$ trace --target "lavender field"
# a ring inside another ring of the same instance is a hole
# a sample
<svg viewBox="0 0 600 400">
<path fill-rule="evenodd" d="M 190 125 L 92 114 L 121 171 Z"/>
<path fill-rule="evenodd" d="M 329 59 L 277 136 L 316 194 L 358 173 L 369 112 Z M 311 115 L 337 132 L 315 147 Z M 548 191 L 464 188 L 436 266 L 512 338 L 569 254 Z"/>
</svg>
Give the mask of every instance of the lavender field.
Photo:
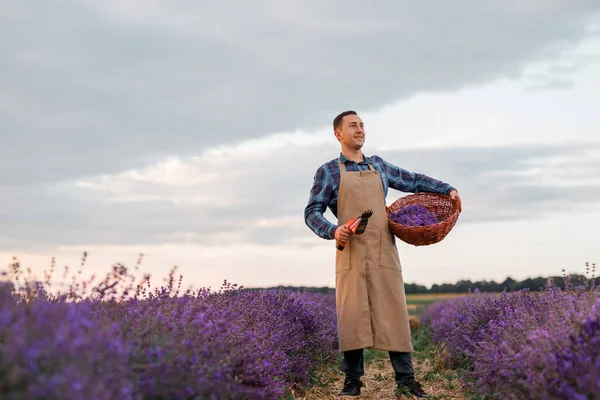
<svg viewBox="0 0 600 400">
<path fill-rule="evenodd" d="M 53 266 L 42 281 L 36 280 L 15 261 L 0 282 L 0 399 L 301 399 L 301 393 L 313 383 L 312 377 L 325 364 L 333 374 L 342 375 L 337 366 L 337 341 L 334 294 L 298 293 L 279 290 L 251 291 L 226 282 L 220 290 L 181 291 L 181 279 L 172 272 L 163 286 L 150 291 L 150 277 L 146 275 L 137 281 L 133 272 L 119 264 L 101 281 L 74 279 L 63 293 L 52 288 Z M 522 291 L 498 294 L 475 293 L 436 301 L 421 314 L 422 327 L 417 333 L 421 349 L 424 335 L 428 335 L 430 360 L 420 364 L 434 364 L 437 369 L 426 372 L 430 382 L 442 370 L 461 376 L 465 390 L 472 398 L 535 399 L 595 399 L 600 391 L 600 292 L 591 279 L 589 285 L 560 289 L 551 285 L 541 291 Z M 447 394 L 437 394 L 432 398 L 452 398 Z"/>
<path fill-rule="evenodd" d="M 595 284 L 595 279 L 590 279 L 588 284 L 575 287 L 567 283 L 565 291 L 549 284 L 545 290 L 534 292 L 525 290 L 511 293 L 493 294 L 475 293 L 471 295 L 436 302 L 429 307 L 421 318 L 431 329 L 433 342 L 438 345 L 438 362 L 449 368 L 462 370 L 469 390 L 483 398 L 522 399 L 600 399 L 600 291 Z"/>
<path fill-rule="evenodd" d="M 293 385 L 307 385 L 312 371 L 323 361 L 336 355 L 335 299 L 333 294 L 303 294 L 279 291 L 246 291 L 226 282 L 218 293 L 206 290 L 180 292 L 172 272 L 168 285 L 149 292 L 149 276 L 137 283 L 124 266 L 116 265 L 111 274 L 92 287 L 90 282 L 74 282 L 64 294 L 49 294 L 50 276 L 43 282 L 30 282 L 16 261 L 0 283 L 0 399 L 267 399 L 284 397 Z"/>
</svg>

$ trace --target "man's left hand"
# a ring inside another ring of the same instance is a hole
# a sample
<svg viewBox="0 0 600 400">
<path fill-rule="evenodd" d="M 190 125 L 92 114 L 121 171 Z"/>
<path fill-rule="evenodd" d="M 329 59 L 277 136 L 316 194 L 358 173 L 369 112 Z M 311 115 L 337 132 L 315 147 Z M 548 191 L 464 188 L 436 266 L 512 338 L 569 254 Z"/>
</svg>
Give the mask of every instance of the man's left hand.
<svg viewBox="0 0 600 400">
<path fill-rule="evenodd" d="M 456 200 L 458 204 L 459 211 L 462 211 L 462 202 L 460 197 L 456 189 L 453 189 L 449 194 L 450 198 Z"/>
</svg>

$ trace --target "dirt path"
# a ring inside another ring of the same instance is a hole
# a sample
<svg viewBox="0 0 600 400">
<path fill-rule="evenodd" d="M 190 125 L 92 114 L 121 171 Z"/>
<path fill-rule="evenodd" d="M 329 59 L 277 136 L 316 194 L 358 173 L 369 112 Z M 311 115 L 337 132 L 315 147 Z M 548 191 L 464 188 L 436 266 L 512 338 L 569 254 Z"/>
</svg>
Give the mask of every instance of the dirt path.
<svg viewBox="0 0 600 400">
<path fill-rule="evenodd" d="M 460 378 L 455 371 L 444 371 L 434 367 L 432 358 L 425 358 L 417 353 L 413 360 L 416 377 L 421 383 L 425 391 L 430 395 L 428 399 L 467 399 L 470 397 L 465 392 Z M 383 352 L 373 352 L 370 360 L 365 361 L 365 375 L 362 380 L 364 385 L 360 397 L 354 397 L 361 400 L 388 400 L 397 398 L 394 393 L 395 386 L 394 375 L 387 353 Z M 318 373 L 320 383 L 309 388 L 305 393 L 301 390 L 291 398 L 300 400 L 343 399 L 349 397 L 337 397 L 339 392 L 343 386 L 343 374 L 338 363 L 331 362 Z M 412 397 L 399 397 L 403 399 Z"/>
</svg>

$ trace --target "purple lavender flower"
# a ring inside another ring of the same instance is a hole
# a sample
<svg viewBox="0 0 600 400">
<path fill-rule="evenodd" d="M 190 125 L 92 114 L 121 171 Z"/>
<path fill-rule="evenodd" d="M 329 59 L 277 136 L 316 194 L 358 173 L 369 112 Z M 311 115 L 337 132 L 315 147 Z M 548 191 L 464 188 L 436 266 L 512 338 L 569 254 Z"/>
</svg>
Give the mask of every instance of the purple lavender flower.
<svg viewBox="0 0 600 400">
<path fill-rule="evenodd" d="M 43 284 L 17 289 L 11 284 L 0 283 L 0 391 L 10 399 L 40 398 L 105 399 L 180 398 L 233 399 L 267 399 L 284 397 L 291 384 L 308 384 L 310 375 L 321 361 L 338 353 L 334 294 L 305 294 L 286 291 L 245 291 L 227 283 L 218 294 L 204 288 L 181 296 L 172 292 L 172 284 L 149 293 L 145 288 L 129 289 L 133 297 L 123 296 L 119 301 L 114 295 L 127 274 L 124 267 L 116 266 L 113 273 L 92 290 L 90 296 L 83 296 L 74 284 L 67 294 L 53 295 L 46 291 Z"/>
<path fill-rule="evenodd" d="M 128 368 L 129 348 L 110 327 L 103 326 L 100 322 L 94 319 L 88 307 L 84 304 L 71 304 L 58 301 L 35 300 L 28 303 L 20 303 L 0 288 L 0 318 L 3 322 L 0 329 L 0 372 L 0 389 L 11 399 L 30 399 L 34 398 L 55 399 L 116 399 L 136 399 L 140 396 L 134 396 L 133 377 Z"/>
<path fill-rule="evenodd" d="M 464 368 L 469 387 L 477 393 L 490 398 L 516 399 L 525 398 L 592 398 L 600 389 L 600 307 L 595 292 L 586 291 L 582 288 L 567 291 L 551 288 L 541 292 L 520 291 L 511 293 L 470 295 L 438 302 L 430 306 L 423 317 L 423 322 L 430 324 L 435 342 L 443 346 L 446 360 L 452 365 Z"/>
<path fill-rule="evenodd" d="M 426 226 L 438 223 L 438 221 L 434 213 L 422 205 L 411 204 L 400 208 L 400 209 L 390 214 L 389 218 L 394 222 L 408 226 Z"/>
</svg>

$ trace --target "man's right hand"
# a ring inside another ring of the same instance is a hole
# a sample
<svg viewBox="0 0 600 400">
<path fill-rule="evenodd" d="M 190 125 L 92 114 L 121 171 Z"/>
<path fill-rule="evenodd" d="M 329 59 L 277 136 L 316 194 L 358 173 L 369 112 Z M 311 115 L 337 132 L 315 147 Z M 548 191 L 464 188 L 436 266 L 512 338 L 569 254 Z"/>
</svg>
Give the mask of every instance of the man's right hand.
<svg viewBox="0 0 600 400">
<path fill-rule="evenodd" d="M 348 228 L 347 228 L 343 225 L 336 227 L 335 234 L 335 239 L 340 243 L 347 243 L 349 239 L 352 234 L 352 231 Z"/>
</svg>

